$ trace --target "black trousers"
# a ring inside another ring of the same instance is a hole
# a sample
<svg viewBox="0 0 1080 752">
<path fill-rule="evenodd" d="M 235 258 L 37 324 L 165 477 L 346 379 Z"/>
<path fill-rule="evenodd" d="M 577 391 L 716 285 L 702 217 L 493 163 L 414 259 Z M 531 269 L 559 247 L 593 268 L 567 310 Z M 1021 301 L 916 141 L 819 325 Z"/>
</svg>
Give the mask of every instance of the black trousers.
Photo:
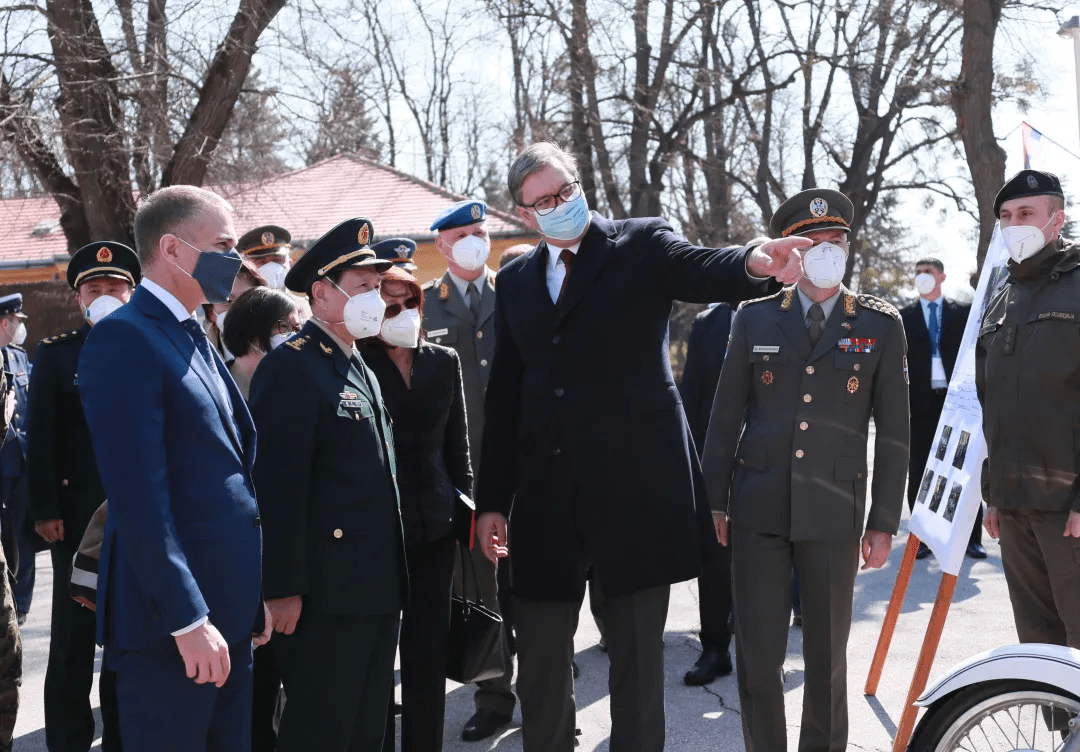
<svg viewBox="0 0 1080 752">
<path fill-rule="evenodd" d="M 698 579 L 699 597 L 700 637 L 703 649 L 710 649 L 727 653 L 731 640 L 731 632 L 729 628 L 729 617 L 732 609 L 731 550 L 729 546 L 720 546 L 720 550 L 703 570 Z"/>
<path fill-rule="evenodd" d="M 930 453 L 945 398 L 943 395 L 934 395 L 931 407 L 923 411 L 912 411 L 910 422 L 910 444 L 908 490 L 908 501 L 909 511 L 913 509 L 923 475 Z M 983 508 L 981 502 L 968 544 L 981 544 L 982 537 Z"/>
<path fill-rule="evenodd" d="M 278 737 L 278 752 L 381 752 L 385 732 L 387 708 L 393 686 L 395 649 L 397 644 L 400 612 L 383 615 L 336 615 L 303 610 L 296 631 L 291 635 L 276 634 L 269 644 L 277 644 L 279 665 L 286 694 L 286 700 Z"/>
<path fill-rule="evenodd" d="M 47 745 L 50 752 L 88 752 L 95 737 L 95 723 L 90 697 L 95 667 L 96 613 L 73 601 L 68 592 L 72 563 L 80 538 L 69 534 L 64 540 L 53 544 L 51 552 L 54 574 L 53 583 L 50 647 L 44 687 L 44 707 Z M 117 702 L 116 674 L 103 664 L 99 684 L 100 706 L 104 729 L 101 749 L 105 752 L 117 752 L 122 749 Z"/>
<path fill-rule="evenodd" d="M 438 752 L 442 749 L 445 711 L 447 637 L 450 620 L 450 602 L 456 546 L 455 538 L 449 535 L 435 541 L 405 546 L 410 582 L 410 602 L 403 612 L 399 643 L 402 702 L 401 717 L 401 752 Z M 387 717 L 383 751 L 393 752 L 395 745 L 395 725 L 391 693 L 390 707 Z"/>
<path fill-rule="evenodd" d="M 274 722 L 281 685 L 281 677 L 274 648 L 268 644 L 255 648 L 253 658 L 252 748 L 252 752 L 274 752 L 277 745 L 277 735 L 274 728 Z M 280 636 L 274 635 L 275 640 Z"/>
</svg>

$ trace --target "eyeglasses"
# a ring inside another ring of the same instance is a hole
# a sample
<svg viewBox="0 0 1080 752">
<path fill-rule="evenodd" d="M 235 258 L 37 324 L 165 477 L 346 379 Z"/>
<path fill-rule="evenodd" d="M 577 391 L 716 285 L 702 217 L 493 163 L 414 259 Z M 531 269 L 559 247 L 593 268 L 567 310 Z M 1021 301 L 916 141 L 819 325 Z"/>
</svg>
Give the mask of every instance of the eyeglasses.
<svg viewBox="0 0 1080 752">
<path fill-rule="evenodd" d="M 271 331 L 271 335 L 280 334 L 290 335 L 299 332 L 302 327 L 295 324 L 287 319 L 280 319 L 274 326 Z"/>
<path fill-rule="evenodd" d="M 402 304 L 392 304 L 387 306 L 384 313 L 384 319 L 392 318 L 398 315 L 405 309 L 415 309 L 419 307 L 421 300 L 417 297 L 410 297 Z"/>
<path fill-rule="evenodd" d="M 532 204 L 528 205 L 523 205 L 524 208 L 533 210 L 537 214 L 542 216 L 548 214 L 555 210 L 559 204 L 569 202 L 577 198 L 580 194 L 580 183 L 576 180 L 563 186 L 556 194 L 543 197 Z"/>
</svg>

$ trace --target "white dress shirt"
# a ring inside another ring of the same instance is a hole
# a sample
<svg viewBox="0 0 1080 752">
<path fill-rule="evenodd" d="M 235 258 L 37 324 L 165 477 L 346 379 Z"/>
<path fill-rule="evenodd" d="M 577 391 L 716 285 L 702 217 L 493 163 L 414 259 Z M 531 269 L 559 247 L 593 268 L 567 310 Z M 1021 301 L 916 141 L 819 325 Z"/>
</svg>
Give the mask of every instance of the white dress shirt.
<svg viewBox="0 0 1080 752">
<path fill-rule="evenodd" d="M 940 347 L 943 330 L 943 296 L 939 296 L 935 301 L 929 301 L 920 296 L 920 303 L 928 333 L 930 330 L 931 305 L 936 304 L 939 334 L 939 344 L 937 356 L 931 355 L 931 382 L 932 388 L 947 388 L 948 381 L 940 354 Z"/>
<path fill-rule="evenodd" d="M 549 244 L 546 271 L 546 280 L 549 292 L 553 303 L 557 302 L 567 271 L 565 265 L 560 258 L 563 249 Z M 578 242 L 567 248 L 575 257 L 580 248 L 581 241 Z"/>
</svg>

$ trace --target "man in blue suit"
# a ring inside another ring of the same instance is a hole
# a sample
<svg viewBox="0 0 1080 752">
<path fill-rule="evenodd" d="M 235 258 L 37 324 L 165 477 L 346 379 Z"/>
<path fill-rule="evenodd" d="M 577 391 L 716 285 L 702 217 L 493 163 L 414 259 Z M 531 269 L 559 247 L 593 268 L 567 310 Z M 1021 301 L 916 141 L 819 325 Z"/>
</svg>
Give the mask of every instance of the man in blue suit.
<svg viewBox="0 0 1080 752">
<path fill-rule="evenodd" d="M 108 664 L 116 673 L 123 746 L 129 750 L 234 752 L 250 748 L 252 641 L 259 645 L 269 639 L 269 623 L 260 600 L 261 526 L 251 478 L 255 440 L 253 422 L 238 389 L 191 313 L 201 304 L 225 302 L 240 264 L 230 207 L 215 194 L 189 185 L 159 190 L 141 202 L 135 218 L 135 239 L 145 275 L 128 304 L 103 320 L 89 332 L 79 362 L 79 386 L 109 510 L 99 567 L 98 642 L 104 645 Z"/>
</svg>

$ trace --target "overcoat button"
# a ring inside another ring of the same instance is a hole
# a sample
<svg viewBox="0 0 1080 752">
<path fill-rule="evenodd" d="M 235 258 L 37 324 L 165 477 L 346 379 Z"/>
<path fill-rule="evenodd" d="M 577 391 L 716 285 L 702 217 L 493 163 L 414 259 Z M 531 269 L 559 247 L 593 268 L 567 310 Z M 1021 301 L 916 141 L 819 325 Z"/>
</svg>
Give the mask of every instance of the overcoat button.
<svg viewBox="0 0 1080 752">
<path fill-rule="evenodd" d="M 340 529 L 335 529 L 333 533 L 334 537 L 337 539 L 339 539 L 343 537 L 343 531 Z"/>
</svg>

